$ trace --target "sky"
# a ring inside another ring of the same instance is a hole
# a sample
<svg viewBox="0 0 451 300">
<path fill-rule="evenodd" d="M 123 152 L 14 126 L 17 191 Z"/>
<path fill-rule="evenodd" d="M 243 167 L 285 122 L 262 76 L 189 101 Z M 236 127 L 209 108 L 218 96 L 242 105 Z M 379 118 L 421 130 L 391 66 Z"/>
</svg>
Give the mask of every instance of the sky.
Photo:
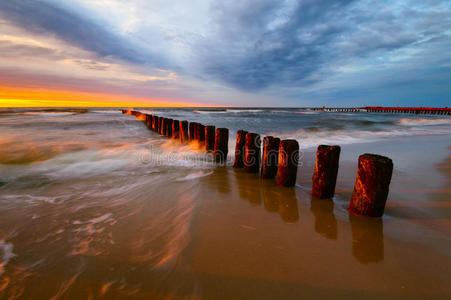
<svg viewBox="0 0 451 300">
<path fill-rule="evenodd" d="M 187 1 L 163 0 L 0 0 L 0 106 L 262 106 L 266 107 L 345 106 L 381 105 L 386 106 L 451 106 L 451 1 L 421 0 L 247 0 L 233 1 L 193 0 Z"/>
</svg>

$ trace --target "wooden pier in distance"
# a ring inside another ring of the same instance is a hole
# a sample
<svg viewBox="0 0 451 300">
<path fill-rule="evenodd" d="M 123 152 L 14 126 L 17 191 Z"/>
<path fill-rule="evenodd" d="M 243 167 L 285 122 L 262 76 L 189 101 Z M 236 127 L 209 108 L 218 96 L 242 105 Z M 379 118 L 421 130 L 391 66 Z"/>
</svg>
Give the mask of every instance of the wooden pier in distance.
<svg viewBox="0 0 451 300">
<path fill-rule="evenodd" d="M 346 108 L 332 107 L 309 108 L 314 111 L 337 112 L 359 112 L 382 113 L 393 113 L 416 114 L 444 115 L 451 115 L 451 108 L 445 107 L 440 108 L 428 107 L 392 107 L 370 106 L 364 107 L 353 107 L 355 108 L 350 107 Z"/>
</svg>

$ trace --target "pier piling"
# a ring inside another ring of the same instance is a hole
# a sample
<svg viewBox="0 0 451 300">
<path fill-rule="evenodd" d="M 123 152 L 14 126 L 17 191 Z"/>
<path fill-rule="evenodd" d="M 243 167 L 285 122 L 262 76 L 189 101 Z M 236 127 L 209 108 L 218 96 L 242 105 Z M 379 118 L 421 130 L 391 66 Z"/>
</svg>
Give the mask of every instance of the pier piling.
<svg viewBox="0 0 451 300">
<path fill-rule="evenodd" d="M 188 123 L 185 119 L 184 121 L 180 121 L 180 126 L 179 124 L 180 130 L 180 135 L 179 133 L 180 138 L 180 142 L 183 143 L 187 143 L 189 140 Z"/>
<path fill-rule="evenodd" d="M 228 152 L 228 148 L 229 130 L 226 128 L 218 128 L 216 129 L 215 140 L 214 153 L 215 161 L 219 163 L 225 163 L 227 159 Z"/>
<path fill-rule="evenodd" d="M 196 135 L 198 143 L 200 148 L 204 148 L 205 146 L 205 127 L 204 125 L 199 123 L 196 128 Z"/>
<path fill-rule="evenodd" d="M 238 130 L 237 133 L 234 163 L 233 167 L 236 168 L 243 168 L 244 166 L 244 155 L 245 151 L 246 135 L 249 132 L 242 130 Z"/>
<path fill-rule="evenodd" d="M 292 139 L 282 140 L 279 146 L 279 153 L 278 164 L 277 177 L 276 181 L 278 185 L 289 187 L 294 186 L 296 182 L 298 164 L 299 160 L 299 145 L 297 141 Z"/>
<path fill-rule="evenodd" d="M 215 126 L 209 125 L 207 126 L 205 126 L 205 147 L 207 152 L 210 152 L 214 151 L 215 141 Z"/>
<path fill-rule="evenodd" d="M 172 125 L 172 138 L 175 139 L 179 139 L 179 135 L 180 129 L 179 124 L 180 126 L 180 121 L 178 120 L 173 120 Z"/>
<path fill-rule="evenodd" d="M 390 182 L 392 177 L 393 165 L 392 160 L 383 156 L 372 154 L 364 154 L 359 157 L 357 176 L 349 207 L 349 211 L 357 215 L 360 215 L 372 217 L 380 217 L 383 215 L 386 202 L 388 195 Z"/>
<path fill-rule="evenodd" d="M 244 159 L 244 166 L 245 172 L 250 173 L 258 173 L 260 168 L 261 141 L 259 134 L 253 133 L 247 133 L 246 136 L 245 148 Z"/>
<path fill-rule="evenodd" d="M 172 129 L 173 119 L 167 119 L 166 137 L 171 138 L 172 136 Z"/>
<path fill-rule="evenodd" d="M 278 153 L 279 149 L 280 139 L 279 138 L 275 138 L 271 136 L 266 136 L 263 140 L 263 146 L 262 163 L 260 175 L 261 178 L 270 179 L 275 177 L 277 173 Z"/>
<path fill-rule="evenodd" d="M 192 141 L 194 141 L 195 132 L 194 127 L 195 129 L 195 122 L 190 122 L 189 125 L 189 139 L 190 143 Z"/>
<path fill-rule="evenodd" d="M 334 195 L 339 164 L 339 159 L 341 148 L 337 146 L 320 145 L 317 150 L 314 174 L 312 180 L 313 180 L 312 193 L 313 196 L 323 199 L 333 197 Z"/>
</svg>

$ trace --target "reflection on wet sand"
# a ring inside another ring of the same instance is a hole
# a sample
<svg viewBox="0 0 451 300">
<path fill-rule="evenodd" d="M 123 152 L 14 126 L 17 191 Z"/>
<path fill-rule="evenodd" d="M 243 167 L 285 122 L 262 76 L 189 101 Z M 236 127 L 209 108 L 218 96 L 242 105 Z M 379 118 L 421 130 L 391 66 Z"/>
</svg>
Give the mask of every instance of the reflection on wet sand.
<svg viewBox="0 0 451 300">
<path fill-rule="evenodd" d="M 283 220 L 288 223 L 293 223 L 298 221 L 299 219 L 299 215 L 297 203 L 297 200 L 294 188 L 286 188 L 283 192 L 280 199 L 279 206 L 279 214 L 282 219 Z"/>
<path fill-rule="evenodd" d="M 316 199 L 312 198 L 310 205 L 310 209 L 313 214 L 315 218 L 315 231 L 326 238 L 336 240 L 337 238 L 337 221 L 333 212 L 334 208 L 334 201 L 327 199 Z"/>
<path fill-rule="evenodd" d="M 375 263 L 384 260 L 384 248 L 383 225 L 382 219 L 376 218 L 370 218 L 351 215 L 350 213 L 349 217 L 352 233 L 352 253 L 355 259 L 362 264 Z"/>
<path fill-rule="evenodd" d="M 246 200 L 253 205 L 259 206 L 262 202 L 261 198 L 260 183 L 259 179 L 253 174 L 245 173 L 241 170 L 234 170 L 235 177 L 239 192 L 239 195 L 242 200 Z"/>
<path fill-rule="evenodd" d="M 221 180 L 216 180 L 216 187 L 219 193 L 222 194 L 229 194 L 231 191 L 231 189 L 229 177 L 229 173 L 226 168 L 227 167 L 221 166 L 220 166 L 214 171 L 218 174 L 220 173 L 224 175 L 222 177 L 221 175 Z"/>
<path fill-rule="evenodd" d="M 260 206 L 263 198 L 264 208 L 269 212 L 278 212 L 282 220 L 288 223 L 293 223 L 299 220 L 299 215 L 295 188 L 276 188 L 273 181 L 260 179 L 254 176 L 256 174 L 249 174 L 236 170 L 234 171 L 239 192 L 240 199 L 246 200 L 253 205 Z"/>
</svg>

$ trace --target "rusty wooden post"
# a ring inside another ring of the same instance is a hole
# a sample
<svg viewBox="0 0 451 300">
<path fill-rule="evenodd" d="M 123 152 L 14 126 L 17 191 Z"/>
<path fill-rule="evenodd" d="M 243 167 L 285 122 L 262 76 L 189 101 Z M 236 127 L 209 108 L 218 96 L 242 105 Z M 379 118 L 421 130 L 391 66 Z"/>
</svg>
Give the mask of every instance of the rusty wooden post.
<svg viewBox="0 0 451 300">
<path fill-rule="evenodd" d="M 207 125 L 209 126 L 205 126 L 205 144 L 206 150 L 207 152 L 211 152 L 214 151 L 215 141 L 215 126 Z"/>
<path fill-rule="evenodd" d="M 279 153 L 278 164 L 277 177 L 276 181 L 278 185 L 289 187 L 294 186 L 296 182 L 297 172 L 299 157 L 299 145 L 297 141 L 289 139 L 287 140 L 281 140 L 279 147 Z"/>
<path fill-rule="evenodd" d="M 237 132 L 236 145 L 235 149 L 234 168 L 243 168 L 244 166 L 244 155 L 245 151 L 246 135 L 249 132 L 242 130 L 238 130 Z"/>
<path fill-rule="evenodd" d="M 383 215 L 386 202 L 389 191 L 389 187 L 392 175 L 393 167 L 392 160 L 383 156 L 372 154 L 364 154 L 359 157 L 357 176 L 349 207 L 349 211 L 357 215 L 360 215 L 372 217 L 380 217 Z"/>
<path fill-rule="evenodd" d="M 167 131 L 167 118 L 163 117 L 161 127 L 162 127 L 161 130 L 161 135 L 165 136 Z"/>
<path fill-rule="evenodd" d="M 175 139 L 179 139 L 179 135 L 180 129 L 179 124 L 180 126 L 180 121 L 178 120 L 173 120 L 172 125 L 172 138 Z"/>
<path fill-rule="evenodd" d="M 153 116 L 149 114 L 147 114 L 146 117 L 146 122 L 147 128 L 152 129 L 152 120 Z"/>
<path fill-rule="evenodd" d="M 180 126 L 179 124 L 180 130 L 180 135 L 179 133 L 180 138 L 180 142 L 183 143 L 187 143 L 189 141 L 188 130 L 188 122 L 186 121 L 180 121 Z"/>
<path fill-rule="evenodd" d="M 227 128 L 216 128 L 214 152 L 215 160 L 215 161 L 221 163 L 225 163 L 227 159 L 228 150 L 228 146 L 229 132 Z"/>
<path fill-rule="evenodd" d="M 158 116 L 154 116 L 154 128 L 153 128 L 155 132 L 159 132 L 159 118 Z"/>
<path fill-rule="evenodd" d="M 172 137 L 172 129 L 173 119 L 167 119 L 167 123 L 166 136 L 170 138 Z"/>
<path fill-rule="evenodd" d="M 262 164 L 260 176 L 262 178 L 270 179 L 275 177 L 277 173 L 278 153 L 279 149 L 280 139 L 279 138 L 275 138 L 271 136 L 268 136 L 263 138 L 263 147 Z"/>
<path fill-rule="evenodd" d="M 260 135 L 253 133 L 247 133 L 246 136 L 244 163 L 245 172 L 250 173 L 258 173 L 260 168 L 260 164 L 261 144 Z"/>
<path fill-rule="evenodd" d="M 190 122 L 189 125 L 189 140 L 190 142 L 194 141 L 195 131 L 195 122 Z"/>
<path fill-rule="evenodd" d="M 339 146 L 320 145 L 317 150 L 314 174 L 313 177 L 312 195 L 321 199 L 334 197 L 334 195 L 339 164 L 340 148 Z"/>
<path fill-rule="evenodd" d="M 197 140 L 200 148 L 206 147 L 205 146 L 205 126 L 199 123 L 197 126 Z"/>
</svg>

